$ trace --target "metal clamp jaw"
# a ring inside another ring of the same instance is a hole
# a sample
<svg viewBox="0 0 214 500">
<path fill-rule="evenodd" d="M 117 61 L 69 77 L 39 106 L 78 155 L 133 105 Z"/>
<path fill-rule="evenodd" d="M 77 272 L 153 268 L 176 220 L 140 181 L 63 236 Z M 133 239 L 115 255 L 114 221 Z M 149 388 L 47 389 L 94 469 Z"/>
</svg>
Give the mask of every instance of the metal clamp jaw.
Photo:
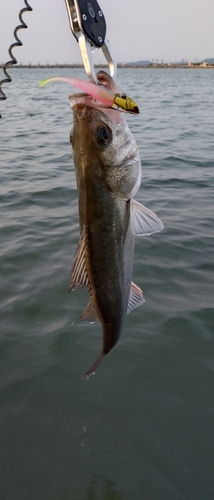
<svg viewBox="0 0 214 500">
<path fill-rule="evenodd" d="M 95 48 L 101 48 L 108 64 L 110 73 L 110 74 L 115 81 L 117 74 L 117 66 L 112 54 L 109 42 L 106 38 L 106 24 L 104 15 L 96 0 L 92 0 L 89 2 L 86 0 L 65 0 L 72 32 L 76 39 L 79 43 L 84 67 L 90 81 L 97 84 L 99 83 L 96 77 L 92 54 Z"/>
</svg>

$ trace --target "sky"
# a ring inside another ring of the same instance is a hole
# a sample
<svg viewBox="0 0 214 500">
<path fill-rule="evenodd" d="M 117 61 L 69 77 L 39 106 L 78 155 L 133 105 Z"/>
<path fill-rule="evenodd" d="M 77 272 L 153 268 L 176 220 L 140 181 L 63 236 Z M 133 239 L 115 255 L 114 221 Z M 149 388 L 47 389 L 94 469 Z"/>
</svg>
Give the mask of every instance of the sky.
<svg viewBox="0 0 214 500">
<path fill-rule="evenodd" d="M 214 57 L 214 0 L 100 0 L 99 4 L 104 13 L 107 25 L 107 36 L 110 41 L 113 53 L 117 62 L 124 62 L 142 60 L 174 62 L 184 59 L 190 61 L 200 61 L 206 58 Z M 82 62 L 78 44 L 72 34 L 64 0 L 28 0 L 33 9 L 30 13 L 26 13 L 23 17 L 29 28 L 18 32 L 23 43 L 22 47 L 15 48 L 14 53 L 18 61 L 24 64 L 33 63 L 65 63 Z M 8 50 L 10 44 L 14 41 L 13 32 L 19 21 L 18 16 L 19 12 L 24 6 L 24 0 L 0 0 L 0 63 L 5 62 L 9 59 Z M 104 61 L 101 50 L 96 49 L 93 62 L 98 63 Z"/>
</svg>

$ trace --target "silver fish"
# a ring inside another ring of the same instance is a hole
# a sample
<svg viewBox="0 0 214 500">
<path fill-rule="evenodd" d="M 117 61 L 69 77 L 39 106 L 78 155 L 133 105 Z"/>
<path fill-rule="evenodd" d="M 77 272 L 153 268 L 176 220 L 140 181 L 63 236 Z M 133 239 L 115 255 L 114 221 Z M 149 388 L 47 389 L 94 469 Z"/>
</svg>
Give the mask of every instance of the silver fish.
<svg viewBox="0 0 214 500">
<path fill-rule="evenodd" d="M 82 377 L 87 378 L 97 370 L 106 354 L 111 351 L 120 337 L 124 326 L 126 314 L 130 312 L 144 302 L 143 293 L 139 287 L 132 282 L 132 276 L 135 236 L 142 236 L 163 230 L 163 224 L 155 214 L 141 205 L 133 199 L 141 184 L 141 162 L 136 142 L 127 125 L 124 114 L 116 110 L 103 108 L 88 95 L 80 94 L 70 97 L 71 105 L 74 116 L 74 126 L 71 138 L 79 199 L 80 240 L 77 248 L 76 257 L 71 273 L 71 279 L 69 291 L 74 290 L 78 287 L 86 287 L 90 295 L 89 303 L 79 319 L 93 322 L 97 320 L 101 322 L 103 331 L 103 345 L 101 355 L 93 365 Z M 97 76 L 104 86 L 114 91 L 116 87 L 110 76 L 104 72 L 100 72 Z"/>
</svg>

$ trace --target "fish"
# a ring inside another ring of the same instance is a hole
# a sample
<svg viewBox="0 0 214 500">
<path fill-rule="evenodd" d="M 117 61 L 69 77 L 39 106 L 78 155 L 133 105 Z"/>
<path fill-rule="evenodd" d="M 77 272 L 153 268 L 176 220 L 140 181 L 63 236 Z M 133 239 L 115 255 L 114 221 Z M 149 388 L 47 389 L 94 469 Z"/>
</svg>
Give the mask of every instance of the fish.
<svg viewBox="0 0 214 500">
<path fill-rule="evenodd" d="M 100 366 L 104 358 L 115 346 L 123 331 L 126 315 L 145 302 L 142 290 L 132 281 L 135 238 L 158 232 L 163 229 L 163 224 L 156 214 L 133 199 L 141 184 L 141 161 L 138 148 L 135 139 L 128 126 L 124 113 L 111 108 L 99 101 L 99 96 L 94 97 L 86 93 L 69 95 L 71 107 L 73 111 L 73 130 L 70 138 L 73 154 L 78 195 L 80 237 L 72 270 L 69 291 L 73 291 L 79 287 L 88 289 L 89 295 L 89 303 L 77 321 L 100 322 L 102 326 L 103 336 L 103 343 L 100 356 L 82 378 L 89 378 Z M 97 75 L 97 79 L 102 87 L 113 93 L 117 92 L 116 84 L 109 74 L 101 70 Z"/>
</svg>

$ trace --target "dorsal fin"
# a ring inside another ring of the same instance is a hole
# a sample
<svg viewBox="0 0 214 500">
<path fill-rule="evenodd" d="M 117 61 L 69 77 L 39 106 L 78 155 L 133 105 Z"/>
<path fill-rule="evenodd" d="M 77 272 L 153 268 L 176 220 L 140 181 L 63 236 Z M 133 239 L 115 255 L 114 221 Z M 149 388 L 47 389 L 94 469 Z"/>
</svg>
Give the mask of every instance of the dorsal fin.
<svg viewBox="0 0 214 500">
<path fill-rule="evenodd" d="M 85 287 L 89 289 L 90 287 L 89 282 L 89 278 L 87 272 L 86 264 L 87 242 L 87 234 L 85 230 L 86 229 L 84 229 L 81 236 L 78 246 L 77 246 L 75 262 L 74 263 L 71 272 L 71 279 L 69 287 L 69 292 L 74 290 L 79 287 Z"/>
</svg>

